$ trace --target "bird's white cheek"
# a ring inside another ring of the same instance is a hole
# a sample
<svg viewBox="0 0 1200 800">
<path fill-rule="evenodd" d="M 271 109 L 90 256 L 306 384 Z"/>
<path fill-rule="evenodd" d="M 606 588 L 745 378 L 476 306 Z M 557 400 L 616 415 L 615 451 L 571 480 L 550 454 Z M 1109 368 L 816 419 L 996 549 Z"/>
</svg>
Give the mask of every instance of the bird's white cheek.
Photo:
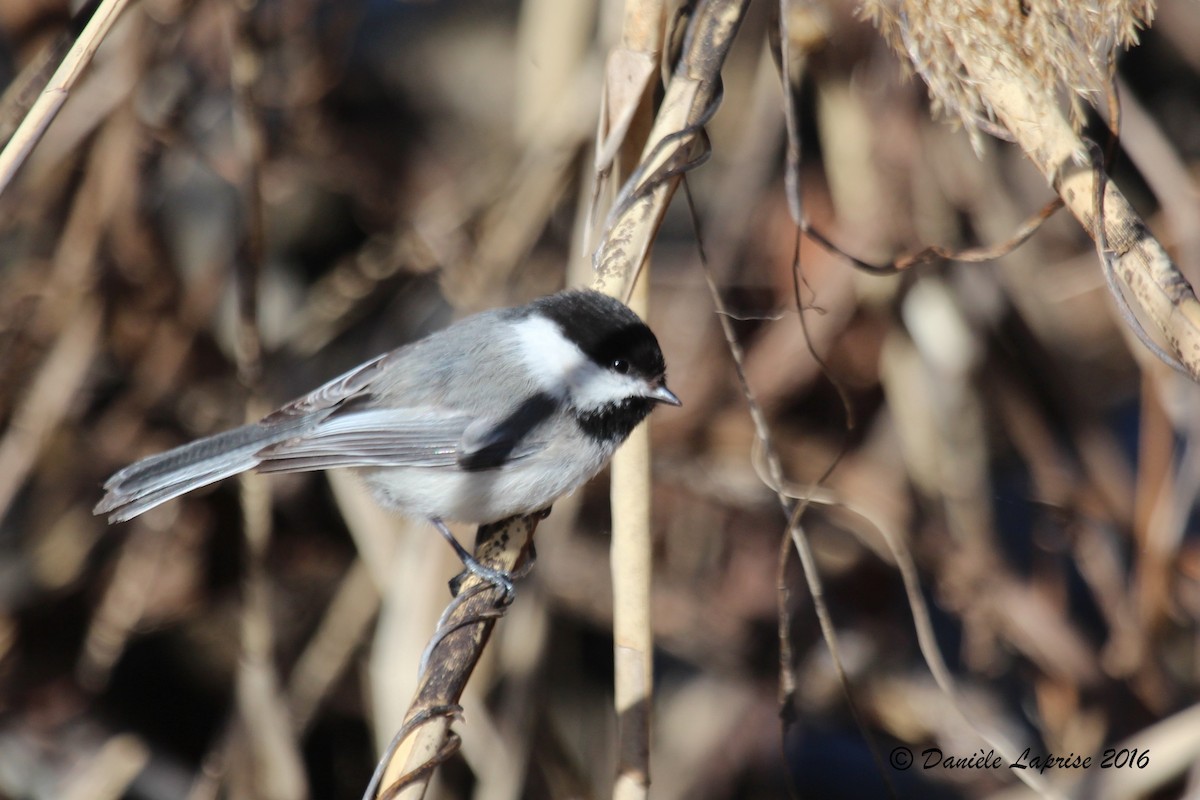
<svg viewBox="0 0 1200 800">
<path fill-rule="evenodd" d="M 622 375 L 595 363 L 572 342 L 565 338 L 556 324 L 543 317 L 532 316 L 518 323 L 516 329 L 519 353 L 526 368 L 535 378 L 542 390 L 569 401 L 578 408 L 585 410 L 598 409 L 629 398 L 645 395 L 647 389 L 642 381 L 630 375 Z"/>
<path fill-rule="evenodd" d="M 564 337 L 556 324 L 542 317 L 533 316 L 521 321 L 516 326 L 519 353 L 527 370 L 538 382 L 543 390 L 559 396 L 567 393 L 572 385 L 572 377 L 577 375 L 591 362 L 579 348 Z"/>
</svg>

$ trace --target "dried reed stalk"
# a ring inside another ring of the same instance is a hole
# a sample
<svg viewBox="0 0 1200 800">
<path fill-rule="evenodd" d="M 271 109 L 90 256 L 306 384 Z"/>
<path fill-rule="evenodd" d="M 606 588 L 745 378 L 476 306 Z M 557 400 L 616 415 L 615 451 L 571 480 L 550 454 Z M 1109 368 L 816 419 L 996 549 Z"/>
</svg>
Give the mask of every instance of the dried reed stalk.
<svg viewBox="0 0 1200 800">
<path fill-rule="evenodd" d="M 707 149 L 696 155 L 692 145 L 703 139 L 703 126 L 715 111 L 721 92 L 720 71 L 748 7 L 748 0 L 709 0 L 697 4 L 687 25 L 679 58 L 673 71 L 637 169 L 622 188 L 604 226 L 604 232 L 593 260 L 596 273 L 596 288 L 623 299 L 628 297 L 646 258 L 667 207 L 683 173 L 704 161 Z"/>
<path fill-rule="evenodd" d="M 650 600 L 653 567 L 651 526 L 650 445 L 647 426 L 640 426 L 613 457 L 611 492 L 612 533 L 610 563 L 613 597 L 614 696 L 617 732 L 617 758 L 612 796 L 620 800 L 645 800 L 650 786 L 650 749 L 654 637 L 651 623 Z M 603 188 L 606 173 L 620 185 L 635 171 L 653 120 L 653 88 L 656 84 L 666 21 L 664 5 L 656 0 L 629 0 L 625 3 L 621 40 L 608 57 L 596 149 L 597 189 Z M 634 283 L 629 304 L 644 318 L 648 310 L 649 274 Z M 625 272 L 633 271 L 633 265 L 625 265 Z"/>
<path fill-rule="evenodd" d="M 637 427 L 613 458 L 611 491 L 612 535 L 610 562 L 613 590 L 614 704 L 617 715 L 618 754 L 613 793 L 614 800 L 637 800 L 648 796 L 650 781 L 650 758 L 651 710 L 653 698 L 653 656 L 654 640 L 650 612 L 653 567 L 651 517 L 650 439 L 648 425 Z M 635 284 L 630 306 L 642 316 L 647 312 L 649 274 Z"/>
<path fill-rule="evenodd" d="M 612 207 L 593 262 L 596 270 L 594 288 L 626 300 L 644 317 L 647 310 L 649 277 L 638 278 L 681 174 L 706 159 L 707 147 L 692 148 L 704 139 L 703 127 L 720 101 L 720 69 L 746 10 L 746 2 L 713 1 L 699 4 L 687 22 L 683 51 L 666 89 L 663 103 L 648 134 L 642 135 L 638 123 L 645 118 L 650 102 L 648 92 L 663 31 L 661 10 L 655 3 L 628 2 L 622 41 L 609 58 L 603 126 L 598 142 L 596 164 L 602 174 L 615 159 L 616 174 L 624 183 Z M 650 581 L 653 570 L 650 522 L 650 451 L 648 429 L 637 429 L 613 460 L 612 504 L 613 532 L 611 564 L 614 596 L 615 700 L 618 732 L 618 763 L 612 796 L 618 800 L 637 800 L 648 795 L 650 779 L 650 711 L 653 695 L 653 635 L 650 617 Z M 642 154 L 635 166 L 629 166 L 628 154 L 639 147 Z"/>
<path fill-rule="evenodd" d="M 1019 9 L 1017 3 L 973 3 L 902 3 L 900 15 L 881 1 L 868 4 L 867 11 L 928 84 L 936 106 L 957 116 L 975 139 L 981 130 L 1015 140 L 1086 230 L 1096 239 L 1093 196 L 1100 176 L 1088 165 L 1087 145 L 1076 132 L 1081 99 L 1092 100 L 1099 90 L 1118 45 L 1136 41 L 1136 29 L 1152 17 L 1153 4 L 1144 0 L 1107 4 L 1101 9 L 1094 2 L 1038 2 Z M 1193 289 L 1118 188 L 1106 180 L 1104 234 L 1115 255 L 1114 270 L 1129 289 L 1138 307 L 1165 339 L 1173 356 L 1190 377 L 1200 381 L 1200 306 Z M 1064 88 L 1072 92 L 1071 119 L 1063 112 L 1057 93 Z M 1153 351 L 1156 347 L 1140 332 L 1140 323 L 1130 315 L 1125 319 Z"/>
</svg>

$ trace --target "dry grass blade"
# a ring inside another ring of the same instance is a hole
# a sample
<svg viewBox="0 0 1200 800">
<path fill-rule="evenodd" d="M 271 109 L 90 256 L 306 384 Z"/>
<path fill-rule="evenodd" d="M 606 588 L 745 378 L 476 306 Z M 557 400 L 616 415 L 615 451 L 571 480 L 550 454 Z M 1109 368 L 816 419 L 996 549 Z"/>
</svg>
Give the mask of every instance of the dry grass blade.
<svg viewBox="0 0 1200 800">
<path fill-rule="evenodd" d="M 6 512 L 56 427 L 68 414 L 74 394 L 87 380 L 102 328 L 102 311 L 90 292 L 95 283 L 95 263 L 109 225 L 111 210 L 101 202 L 123 178 L 125 129 L 124 118 L 105 127 L 87 161 L 86 174 L 73 201 L 66 225 L 56 245 L 46 293 L 29 318 L 17 321 L 33 333 L 57 331 L 57 338 L 35 378 L 29 383 L 9 429 L 0 440 L 0 517 Z"/>
<path fill-rule="evenodd" d="M 665 25 L 665 8 L 659 0 L 632 0 L 625 4 L 621 40 L 609 53 L 605 65 L 593 163 L 592 194 L 585 208 L 586 223 L 580 225 L 580 255 L 590 254 L 602 198 L 611 187 L 610 178 L 622 182 L 626 180 L 644 145 L 653 114 L 652 91 L 657 84 Z"/>
<path fill-rule="evenodd" d="M 63 330 L 14 416 L 13 423 L 0 441 L 0 516 L 5 513 L 49 436 L 67 413 L 75 390 L 85 378 L 93 356 L 100 327 L 100 311 L 90 302 L 84 302 L 75 312 L 75 317 Z"/>
<path fill-rule="evenodd" d="M 288 697 L 293 725 L 299 732 L 307 729 L 322 702 L 337 679 L 347 668 L 352 656 L 358 649 L 378 609 L 380 597 L 371 572 L 362 559 L 357 559 L 347 572 L 321 623 L 291 673 L 288 684 Z"/>
</svg>

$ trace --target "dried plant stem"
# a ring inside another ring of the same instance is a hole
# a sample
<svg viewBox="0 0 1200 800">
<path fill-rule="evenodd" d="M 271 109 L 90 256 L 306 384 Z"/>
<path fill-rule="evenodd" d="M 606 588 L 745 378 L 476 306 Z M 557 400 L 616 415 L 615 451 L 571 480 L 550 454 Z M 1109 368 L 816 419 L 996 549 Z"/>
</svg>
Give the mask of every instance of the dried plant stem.
<svg viewBox="0 0 1200 800">
<path fill-rule="evenodd" d="M 683 173 L 707 157 L 707 147 L 695 156 L 692 145 L 704 137 L 703 127 L 720 101 L 720 69 L 747 7 L 745 2 L 711 0 L 695 7 L 681 56 L 635 169 L 616 198 L 594 260 L 597 289 L 628 300 L 644 315 L 648 280 L 637 280 L 668 204 Z M 651 566 L 648 432 L 642 427 L 628 441 L 613 463 L 613 518 L 614 648 L 619 739 L 618 772 L 612 795 L 620 800 L 646 797 L 649 785 L 650 721 L 653 640 L 649 615 Z M 624 77 L 610 72 L 610 84 L 624 80 L 624 85 L 612 88 L 607 100 L 612 103 L 603 122 L 626 151 L 635 144 L 627 137 L 640 112 L 630 105 L 645 102 L 644 88 L 649 75 L 637 65 L 638 58 L 623 58 Z M 645 4 L 630 5 L 624 37 L 627 50 L 654 46 Z M 621 148 L 602 139 L 597 156 L 597 169 L 603 172 Z M 610 68 L 622 69 L 622 59 L 610 60 Z"/>
<path fill-rule="evenodd" d="M 812 552 L 800 523 L 800 516 L 809 503 L 809 497 L 799 498 L 790 497 L 783 491 L 784 477 L 782 463 L 774 446 L 769 423 L 746 376 L 744 351 L 730 321 L 731 317 L 725 305 L 701 243 L 700 249 L 703 272 L 735 369 L 739 388 L 746 403 L 755 431 L 755 443 L 765 462 L 765 475 L 760 472 L 760 479 L 776 494 L 787 523 L 785 531 L 799 554 L 805 578 L 820 626 L 849 706 L 857 721 L 859 716 L 849 685 L 834 625 L 825 600 L 823 585 Z M 786 611 L 790 593 L 786 577 L 787 549 L 781 544 L 777 585 L 779 604 L 780 678 L 780 696 L 781 712 L 786 720 L 791 696 L 795 690 L 792 656 L 787 622 L 791 617 Z M 881 768 L 880 773 L 892 797 L 897 796 L 886 771 Z M 688 187 L 684 184 L 694 219 L 696 215 Z M 875 753 L 876 760 L 883 764 Z M 865 729 L 860 720 L 859 727 Z"/>
<path fill-rule="evenodd" d="M 69 50 L 80 29 L 62 32 L 46 45 L 22 68 L 20 72 L 8 85 L 0 96 L 0 144 L 7 143 L 28 112 L 62 59 Z M 80 9 L 73 18 L 72 22 L 79 21 L 80 25 L 85 25 L 97 5 L 94 1 Z"/>
<path fill-rule="evenodd" d="M 68 95 L 129 0 L 104 0 L 87 24 L 0 154 L 0 194 L 6 189 L 16 172 L 32 151 L 66 100 Z"/>
<path fill-rule="evenodd" d="M 647 426 L 637 428 L 613 459 L 611 493 L 612 522 L 611 567 L 613 590 L 614 704 L 617 716 L 617 763 L 612 797 L 622 800 L 638 800 L 647 796 L 650 782 L 650 740 L 653 681 L 652 661 L 654 645 L 650 606 L 653 567 L 650 519 L 650 445 Z M 604 187 L 606 174 L 623 183 L 636 169 L 653 121 L 652 86 L 656 84 L 665 24 L 663 5 L 655 0 L 626 0 L 621 42 L 609 55 L 596 152 L 597 192 Z M 631 307 L 644 318 L 648 309 L 648 275 L 632 285 Z M 625 264 L 621 287 L 636 274 L 637 264 Z"/>
<path fill-rule="evenodd" d="M 648 427 L 644 424 L 635 430 L 613 459 L 611 496 L 612 514 L 611 564 L 613 588 L 614 700 L 617 713 L 618 761 L 613 793 L 614 800 L 633 800 L 646 797 L 649 789 L 650 726 L 653 691 L 653 635 L 650 616 L 652 561 L 650 475 L 650 445 Z M 648 304 L 648 274 L 635 284 L 629 305 L 644 317 Z"/>
<path fill-rule="evenodd" d="M 679 58 L 644 149 L 638 168 L 619 194 L 604 227 L 604 233 L 593 261 L 597 275 L 597 288 L 620 298 L 628 297 L 647 256 L 662 217 L 683 173 L 701 162 L 705 156 L 693 158 L 691 145 L 703 135 L 703 126 L 719 103 L 721 88 L 720 71 L 747 8 L 748 0 L 701 0 L 693 9 Z"/>
<path fill-rule="evenodd" d="M 605 70 L 606 74 L 594 164 L 597 173 L 604 174 L 610 169 L 618 154 L 630 144 L 644 145 L 646 130 L 636 131 L 636 125 L 643 113 L 651 111 L 649 92 L 657 82 L 665 24 L 663 4 L 658 0 L 625 0 L 621 43 L 609 53 Z"/>
<path fill-rule="evenodd" d="M 54 342 L 15 410 L 11 423 L 0 439 L 0 519 L 4 516 L 58 425 L 70 416 L 78 388 L 87 382 L 103 328 L 103 312 L 94 295 L 94 265 L 110 222 L 113 205 L 102 202 L 124 178 L 121 155 L 127 133 L 124 129 L 124 118 L 103 127 L 88 155 L 83 178 L 55 248 L 46 295 L 23 324 L 33 335 L 49 339 L 53 331 Z M 23 380 L 9 369 L 0 371 L 6 379 L 20 386 Z"/>
<path fill-rule="evenodd" d="M 458 702 L 487 642 L 495 622 L 504 612 L 501 591 L 472 574 L 463 581 L 434 636 L 415 696 L 405 717 L 405 724 L 383 757 L 365 797 L 382 800 L 423 798 L 434 768 L 457 750 L 457 738 L 449 731 Z M 534 532 L 541 517 L 535 514 L 484 525 L 478 529 L 474 558 L 486 567 L 511 573 L 519 569 L 529 557 Z"/>
<path fill-rule="evenodd" d="M 1099 177 L 1088 162 L 1087 149 L 1055 101 L 1038 86 L 1034 79 L 986 48 L 966 48 L 960 52 L 973 80 L 997 115 L 1026 154 L 1058 192 L 1071 212 L 1090 233 L 1095 231 L 1093 199 Z M 1200 379 L 1200 305 L 1190 285 L 1117 187 L 1108 181 L 1105 191 L 1105 235 L 1115 255 L 1114 267 L 1142 312 L 1165 338 L 1170 349 L 1193 379 Z"/>
<path fill-rule="evenodd" d="M 1200 191 L 1185 159 L 1169 139 L 1164 129 L 1122 81 L 1117 81 L 1112 93 L 1120 98 L 1124 150 L 1139 171 L 1160 204 L 1164 219 L 1172 235 L 1178 264 L 1185 276 L 1192 282 L 1200 280 Z"/>
</svg>

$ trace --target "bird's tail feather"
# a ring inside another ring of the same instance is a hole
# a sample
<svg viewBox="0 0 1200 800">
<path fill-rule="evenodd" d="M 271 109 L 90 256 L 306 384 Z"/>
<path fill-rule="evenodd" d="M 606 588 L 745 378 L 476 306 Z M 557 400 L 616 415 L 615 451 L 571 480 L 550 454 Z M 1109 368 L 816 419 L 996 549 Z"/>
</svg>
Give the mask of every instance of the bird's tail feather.
<svg viewBox="0 0 1200 800">
<path fill-rule="evenodd" d="M 106 494 L 93 510 L 94 514 L 107 514 L 110 523 L 128 520 L 180 495 L 254 468 L 260 463 L 259 453 L 263 448 L 301 434 L 312 425 L 313 418 L 299 417 L 291 420 L 274 421 L 269 424 L 255 423 L 192 442 L 169 451 L 140 460 L 114 474 L 104 485 Z"/>
</svg>

